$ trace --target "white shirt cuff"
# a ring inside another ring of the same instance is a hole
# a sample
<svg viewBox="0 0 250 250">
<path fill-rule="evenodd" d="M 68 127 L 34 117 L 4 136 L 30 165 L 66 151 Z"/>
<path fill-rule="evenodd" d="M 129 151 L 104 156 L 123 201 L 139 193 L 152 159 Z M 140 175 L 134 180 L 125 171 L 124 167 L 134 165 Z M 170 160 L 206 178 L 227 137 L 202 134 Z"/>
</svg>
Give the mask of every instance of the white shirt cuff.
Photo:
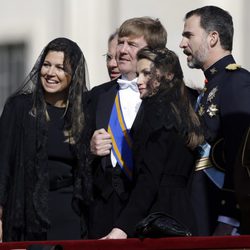
<svg viewBox="0 0 250 250">
<path fill-rule="evenodd" d="M 219 216 L 218 218 L 218 222 L 220 222 L 231 225 L 231 226 L 238 227 L 240 226 L 240 222 L 237 220 L 233 218 L 225 216 Z"/>
</svg>

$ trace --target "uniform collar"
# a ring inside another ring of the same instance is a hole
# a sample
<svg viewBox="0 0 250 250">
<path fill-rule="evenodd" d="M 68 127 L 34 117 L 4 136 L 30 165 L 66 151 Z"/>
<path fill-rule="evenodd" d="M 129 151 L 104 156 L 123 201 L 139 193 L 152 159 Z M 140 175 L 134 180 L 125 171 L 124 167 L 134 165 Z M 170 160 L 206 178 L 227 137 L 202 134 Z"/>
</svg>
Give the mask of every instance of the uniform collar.
<svg viewBox="0 0 250 250">
<path fill-rule="evenodd" d="M 214 78 L 217 74 L 222 72 L 225 71 L 225 67 L 230 64 L 235 63 L 235 61 L 232 55 L 227 55 L 208 68 L 204 73 L 207 80 L 210 81 Z"/>
</svg>

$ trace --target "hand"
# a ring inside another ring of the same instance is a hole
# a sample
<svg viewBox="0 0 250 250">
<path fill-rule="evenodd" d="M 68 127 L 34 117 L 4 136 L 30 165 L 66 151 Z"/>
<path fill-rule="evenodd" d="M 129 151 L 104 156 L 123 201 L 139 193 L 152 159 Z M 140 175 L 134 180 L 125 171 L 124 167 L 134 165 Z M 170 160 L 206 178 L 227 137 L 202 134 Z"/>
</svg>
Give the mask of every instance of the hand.
<svg viewBox="0 0 250 250">
<path fill-rule="evenodd" d="M 110 151 L 112 147 L 112 142 L 111 137 L 108 132 L 105 129 L 101 128 L 103 129 L 96 130 L 93 135 L 90 142 L 90 149 L 92 154 L 99 156 L 104 156 L 110 154 Z"/>
<path fill-rule="evenodd" d="M 101 238 L 102 240 L 105 239 L 127 239 L 127 234 L 122 230 L 118 228 L 113 228 L 109 234 Z"/>
<path fill-rule="evenodd" d="M 213 234 L 213 236 L 219 236 L 232 235 L 232 234 L 234 227 L 235 226 L 230 225 L 225 223 L 219 222 Z"/>
</svg>

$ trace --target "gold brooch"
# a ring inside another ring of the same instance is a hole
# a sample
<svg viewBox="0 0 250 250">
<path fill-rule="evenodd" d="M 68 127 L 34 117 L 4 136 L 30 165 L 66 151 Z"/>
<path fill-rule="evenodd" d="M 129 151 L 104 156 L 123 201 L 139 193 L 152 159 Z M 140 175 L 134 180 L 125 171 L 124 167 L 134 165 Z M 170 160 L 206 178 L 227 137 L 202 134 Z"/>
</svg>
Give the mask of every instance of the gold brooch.
<svg viewBox="0 0 250 250">
<path fill-rule="evenodd" d="M 234 64 L 230 64 L 225 67 L 225 69 L 230 70 L 228 71 L 233 71 L 238 69 L 241 68 L 241 65 L 240 65 L 233 63 Z"/>
<path fill-rule="evenodd" d="M 216 116 L 215 115 L 217 114 L 218 110 L 217 105 L 213 104 L 212 104 L 208 107 L 207 112 L 210 117 Z"/>
</svg>

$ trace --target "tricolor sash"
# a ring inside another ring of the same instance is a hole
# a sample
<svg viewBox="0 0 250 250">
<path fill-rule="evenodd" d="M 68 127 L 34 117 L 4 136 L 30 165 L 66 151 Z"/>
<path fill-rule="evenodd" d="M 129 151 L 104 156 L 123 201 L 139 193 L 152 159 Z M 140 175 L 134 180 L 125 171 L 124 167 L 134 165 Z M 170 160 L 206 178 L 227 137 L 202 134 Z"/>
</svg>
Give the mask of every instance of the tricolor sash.
<svg viewBox="0 0 250 250">
<path fill-rule="evenodd" d="M 114 104 L 112 110 L 109 122 L 108 131 L 111 136 L 112 142 L 112 149 L 111 149 L 119 165 L 128 177 L 130 179 L 132 179 L 133 164 L 132 153 L 132 139 L 129 133 L 130 132 L 127 128 L 125 123 L 121 108 L 119 96 L 119 92 L 116 96 Z"/>
</svg>

